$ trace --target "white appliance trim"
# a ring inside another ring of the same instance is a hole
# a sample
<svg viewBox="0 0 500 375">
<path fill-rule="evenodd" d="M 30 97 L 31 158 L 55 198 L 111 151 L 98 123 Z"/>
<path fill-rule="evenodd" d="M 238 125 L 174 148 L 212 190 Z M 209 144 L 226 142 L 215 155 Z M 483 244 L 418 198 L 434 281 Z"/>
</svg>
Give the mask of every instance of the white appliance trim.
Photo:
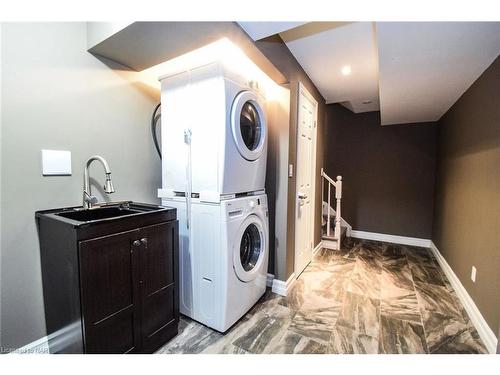
<svg viewBox="0 0 500 375">
<path fill-rule="evenodd" d="M 460 301 L 464 307 L 487 349 L 491 354 L 495 354 L 497 349 L 498 340 L 495 334 L 489 326 L 471 297 L 459 279 L 433 242 L 431 240 L 431 244 L 430 248 L 443 271 L 450 282 Z"/>
<path fill-rule="evenodd" d="M 429 248 L 431 245 L 431 240 L 429 239 L 418 238 L 402 236 L 371 232 L 362 231 L 356 230 L 351 230 L 351 237 L 363 239 L 373 240 L 392 243 L 399 244 L 421 247 Z"/>
<path fill-rule="evenodd" d="M 296 281 L 295 273 L 292 273 L 289 278 L 285 281 L 280 280 L 276 279 L 273 280 L 272 288 L 272 292 L 282 296 L 286 297 L 288 292 Z"/>
</svg>

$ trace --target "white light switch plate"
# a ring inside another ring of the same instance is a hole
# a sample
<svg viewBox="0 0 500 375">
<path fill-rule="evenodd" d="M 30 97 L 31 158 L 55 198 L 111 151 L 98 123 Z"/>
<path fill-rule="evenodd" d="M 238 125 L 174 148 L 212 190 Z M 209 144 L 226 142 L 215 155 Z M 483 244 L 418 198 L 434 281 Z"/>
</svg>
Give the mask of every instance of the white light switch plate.
<svg viewBox="0 0 500 375">
<path fill-rule="evenodd" d="M 289 164 L 288 172 L 288 176 L 291 177 L 293 177 L 293 164 Z"/>
<path fill-rule="evenodd" d="M 42 173 L 44 176 L 57 175 L 71 175 L 72 172 L 71 167 L 71 151 L 51 150 L 42 150 Z"/>
</svg>

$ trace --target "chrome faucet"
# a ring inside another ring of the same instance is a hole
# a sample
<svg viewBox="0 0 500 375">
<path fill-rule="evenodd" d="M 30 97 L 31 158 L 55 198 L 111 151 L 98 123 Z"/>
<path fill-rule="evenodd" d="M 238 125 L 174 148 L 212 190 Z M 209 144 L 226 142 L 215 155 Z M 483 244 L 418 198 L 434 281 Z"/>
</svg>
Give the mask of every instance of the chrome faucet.
<svg viewBox="0 0 500 375">
<path fill-rule="evenodd" d="M 93 205 L 97 203 L 97 197 L 93 196 L 92 197 L 90 185 L 89 167 L 93 161 L 98 160 L 103 166 L 105 171 L 106 177 L 104 188 L 104 191 L 108 194 L 114 193 L 114 187 L 111 178 L 111 172 L 108 164 L 106 160 L 100 156 L 96 155 L 91 157 L 87 160 L 84 172 L 83 200 L 83 205 L 84 209 L 90 209 Z"/>
</svg>

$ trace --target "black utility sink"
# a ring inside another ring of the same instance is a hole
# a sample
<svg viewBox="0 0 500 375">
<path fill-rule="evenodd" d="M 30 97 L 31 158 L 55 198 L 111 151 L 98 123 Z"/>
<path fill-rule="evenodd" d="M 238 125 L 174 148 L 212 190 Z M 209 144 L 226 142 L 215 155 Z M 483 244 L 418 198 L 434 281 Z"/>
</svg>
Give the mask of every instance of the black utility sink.
<svg viewBox="0 0 500 375">
<path fill-rule="evenodd" d="M 49 219 L 58 221 L 62 223 L 68 224 L 74 227 L 85 226 L 93 226 L 107 223 L 110 224 L 116 222 L 131 221 L 132 219 L 138 223 L 150 218 L 152 214 L 165 215 L 167 211 L 171 211 L 171 208 L 164 207 L 150 204 L 140 203 L 129 201 L 124 202 L 108 203 L 88 209 L 81 207 L 73 207 L 54 209 L 36 212 L 36 216 L 42 219 Z"/>
<path fill-rule="evenodd" d="M 142 211 L 134 210 L 122 207 L 99 207 L 99 208 L 79 210 L 72 210 L 74 211 L 56 213 L 56 215 L 64 217 L 72 220 L 85 222 L 88 221 L 92 221 L 122 216 L 140 213 Z"/>
</svg>

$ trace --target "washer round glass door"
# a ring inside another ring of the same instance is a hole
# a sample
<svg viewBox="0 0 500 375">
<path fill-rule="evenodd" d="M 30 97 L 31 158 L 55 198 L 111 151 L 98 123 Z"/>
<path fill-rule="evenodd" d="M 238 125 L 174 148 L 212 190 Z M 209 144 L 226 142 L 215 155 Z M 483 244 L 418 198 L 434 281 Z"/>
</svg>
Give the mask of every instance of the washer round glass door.
<svg viewBox="0 0 500 375">
<path fill-rule="evenodd" d="M 260 271 L 261 266 L 266 254 L 266 239 L 261 219 L 255 215 L 250 215 L 244 220 L 239 229 L 233 247 L 233 259 L 234 269 L 238 278 L 243 282 L 247 282 L 251 281 L 257 277 Z"/>
<path fill-rule="evenodd" d="M 239 152 L 246 159 L 250 161 L 258 159 L 261 155 L 264 149 L 267 132 L 264 113 L 259 103 L 255 94 L 249 91 L 243 91 L 237 95 L 233 103 L 231 113 L 231 124 L 233 137 Z"/>
</svg>

